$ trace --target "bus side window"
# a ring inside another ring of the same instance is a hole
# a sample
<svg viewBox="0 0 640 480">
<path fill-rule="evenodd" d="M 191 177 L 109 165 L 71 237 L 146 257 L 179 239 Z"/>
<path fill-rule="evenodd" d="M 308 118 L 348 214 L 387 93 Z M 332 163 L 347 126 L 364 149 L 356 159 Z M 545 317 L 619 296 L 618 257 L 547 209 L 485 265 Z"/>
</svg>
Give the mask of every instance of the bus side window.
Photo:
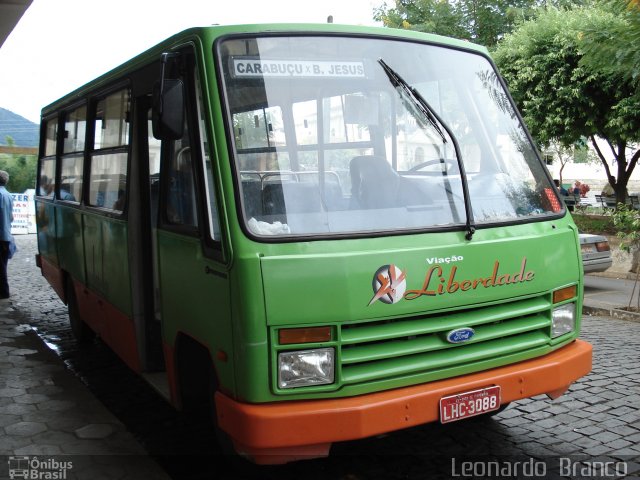
<svg viewBox="0 0 640 480">
<path fill-rule="evenodd" d="M 168 164 L 165 211 L 165 218 L 169 224 L 195 228 L 198 226 L 196 191 L 195 187 L 192 149 L 190 144 L 188 124 L 186 122 L 182 139 L 174 141 L 170 150 L 171 158 Z"/>
<path fill-rule="evenodd" d="M 58 117 L 54 117 L 46 121 L 43 130 L 43 156 L 40 160 L 38 186 L 37 194 L 42 197 L 53 198 L 55 183 L 56 161 L 57 140 L 58 132 Z"/>
<path fill-rule="evenodd" d="M 121 89 L 99 100 L 95 107 L 95 116 L 93 150 L 90 155 L 89 170 L 89 177 L 90 181 L 88 199 L 90 206 L 98 207 L 111 210 L 117 213 L 122 213 L 126 197 L 127 185 L 129 130 L 130 93 L 128 89 Z"/>
<path fill-rule="evenodd" d="M 194 77 L 196 96 L 196 102 L 200 142 L 200 151 L 204 167 L 203 169 L 206 181 L 204 182 L 206 202 L 209 222 L 209 233 L 213 241 L 219 245 L 220 239 L 220 224 L 214 179 L 214 169 L 212 161 L 209 154 L 209 148 L 207 140 L 206 119 L 202 88 L 198 74 L 194 71 Z"/>
</svg>

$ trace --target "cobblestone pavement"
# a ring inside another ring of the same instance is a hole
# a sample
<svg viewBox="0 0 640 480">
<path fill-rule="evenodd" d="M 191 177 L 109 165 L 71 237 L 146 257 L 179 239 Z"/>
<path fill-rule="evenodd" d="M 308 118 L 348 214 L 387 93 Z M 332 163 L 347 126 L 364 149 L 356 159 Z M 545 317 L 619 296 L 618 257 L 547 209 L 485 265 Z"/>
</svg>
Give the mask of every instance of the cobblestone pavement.
<svg viewBox="0 0 640 480">
<path fill-rule="evenodd" d="M 554 402 L 542 396 L 515 402 L 509 408 L 492 418 L 483 418 L 446 425 L 432 424 L 365 440 L 335 444 L 330 458 L 275 467 L 259 468 L 219 453 L 212 434 L 202 421 L 186 417 L 176 412 L 130 371 L 99 341 L 87 348 L 78 348 L 71 338 L 65 308 L 34 266 L 35 237 L 18 237 L 19 254 L 11 263 L 10 277 L 14 307 L 24 323 L 31 325 L 46 342 L 54 347 L 65 365 L 81 379 L 91 393 L 117 417 L 156 461 L 175 479 L 234 478 L 329 478 L 353 480 L 375 478 L 405 479 L 414 478 L 449 478 L 462 472 L 463 461 L 483 461 L 493 459 L 503 466 L 519 461 L 547 462 L 546 478 L 599 478 L 598 473 L 612 473 L 608 478 L 640 478 L 640 323 L 595 316 L 584 316 L 582 337 L 594 345 L 594 365 L 592 373 L 572 386 L 568 393 Z M 600 465 L 612 466 L 608 472 L 598 470 Z M 491 478 L 505 478 L 504 472 Z"/>
<path fill-rule="evenodd" d="M 64 463 L 65 468 L 61 470 L 58 463 L 39 464 L 32 472 L 64 474 L 64 478 L 93 480 L 97 478 L 108 479 L 138 478 L 167 479 L 166 473 L 147 456 L 146 452 L 115 416 L 105 408 L 77 377 L 66 369 L 64 364 L 55 353 L 56 346 L 51 342 L 47 347 L 12 303 L 3 300 L 0 304 L 0 478 L 8 478 L 12 467 L 20 466 L 19 458 L 46 458 L 59 462 L 59 458 L 72 458 L 71 464 Z M 16 267 L 18 262 L 29 263 L 22 255 L 12 266 L 11 279 L 14 296 L 23 299 L 30 298 L 29 305 L 35 310 L 42 305 L 31 293 L 26 277 L 18 279 Z M 47 290 L 38 287 L 39 293 Z M 9 456 L 15 457 L 9 462 Z"/>
</svg>

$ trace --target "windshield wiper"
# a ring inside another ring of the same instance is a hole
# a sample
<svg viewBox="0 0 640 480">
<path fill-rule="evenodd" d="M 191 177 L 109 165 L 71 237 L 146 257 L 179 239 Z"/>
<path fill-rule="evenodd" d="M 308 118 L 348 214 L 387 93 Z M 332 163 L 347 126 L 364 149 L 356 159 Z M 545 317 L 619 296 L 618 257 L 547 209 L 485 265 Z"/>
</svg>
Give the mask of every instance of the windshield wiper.
<svg viewBox="0 0 640 480">
<path fill-rule="evenodd" d="M 442 139 L 443 143 L 447 143 L 447 139 L 443 131 L 443 129 L 452 141 L 460 173 L 464 199 L 466 222 L 466 232 L 465 239 L 471 240 L 476 229 L 474 222 L 466 174 L 462 160 L 461 151 L 457 140 L 452 131 L 425 99 L 415 88 L 410 85 L 381 58 L 377 61 L 384 70 L 393 86 L 407 99 L 415 106 Z"/>
</svg>

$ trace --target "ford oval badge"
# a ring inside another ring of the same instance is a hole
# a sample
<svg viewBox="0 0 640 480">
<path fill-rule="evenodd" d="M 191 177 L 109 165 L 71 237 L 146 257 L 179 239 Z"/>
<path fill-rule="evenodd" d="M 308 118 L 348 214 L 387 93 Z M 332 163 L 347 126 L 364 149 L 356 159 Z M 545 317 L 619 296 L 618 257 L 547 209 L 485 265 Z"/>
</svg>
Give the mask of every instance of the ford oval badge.
<svg viewBox="0 0 640 480">
<path fill-rule="evenodd" d="M 454 344 L 466 342 L 472 339 L 475 334 L 475 332 L 472 328 L 466 327 L 465 328 L 461 328 L 450 331 L 447 335 L 447 341 Z"/>
</svg>

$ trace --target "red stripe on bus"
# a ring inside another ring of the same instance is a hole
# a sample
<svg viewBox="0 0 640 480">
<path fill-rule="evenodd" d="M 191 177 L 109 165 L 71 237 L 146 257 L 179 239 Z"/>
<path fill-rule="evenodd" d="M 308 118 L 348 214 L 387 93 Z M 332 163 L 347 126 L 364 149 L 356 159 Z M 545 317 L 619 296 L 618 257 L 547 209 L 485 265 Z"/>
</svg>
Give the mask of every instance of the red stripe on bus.
<svg viewBox="0 0 640 480">
<path fill-rule="evenodd" d="M 79 282 L 74 280 L 74 285 L 81 317 L 124 362 L 136 373 L 141 373 L 141 367 L 137 344 L 135 326 L 133 320 L 108 301 Z"/>
<path fill-rule="evenodd" d="M 137 345 L 135 327 L 133 319 L 122 313 L 119 309 L 99 295 L 89 289 L 73 278 L 73 284 L 76 294 L 80 316 L 127 365 L 137 373 L 141 373 L 141 368 Z M 64 272 L 56 265 L 41 256 L 42 273 L 61 299 L 66 302 Z"/>
<path fill-rule="evenodd" d="M 61 269 L 56 265 L 43 256 L 40 256 L 41 271 L 43 276 L 45 277 L 54 290 L 62 300 L 62 301 L 66 303 L 66 299 L 64 281 L 64 275 Z"/>
</svg>

